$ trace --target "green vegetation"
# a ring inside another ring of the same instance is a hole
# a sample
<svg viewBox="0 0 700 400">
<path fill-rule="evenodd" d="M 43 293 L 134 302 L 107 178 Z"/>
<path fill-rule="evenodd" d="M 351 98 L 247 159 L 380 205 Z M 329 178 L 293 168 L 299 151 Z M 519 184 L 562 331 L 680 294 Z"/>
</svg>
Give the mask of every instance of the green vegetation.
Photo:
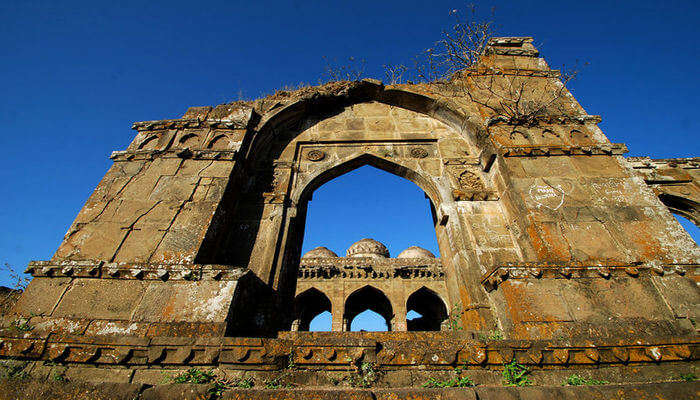
<svg viewBox="0 0 700 400">
<path fill-rule="evenodd" d="M 234 379 L 230 380 L 224 379 L 216 379 L 213 381 L 213 385 L 208 391 L 214 399 L 222 396 L 223 392 L 230 389 L 235 388 L 244 388 L 246 389 L 254 387 L 254 382 L 252 378 L 241 378 L 239 379 Z"/>
<path fill-rule="evenodd" d="M 699 378 L 693 373 L 689 373 L 685 374 L 680 374 L 680 379 L 687 382 L 691 382 L 696 380 Z"/>
<path fill-rule="evenodd" d="M 170 379 L 176 383 L 212 384 L 208 391 L 213 399 L 219 398 L 223 393 L 225 391 L 234 388 L 251 388 L 254 386 L 254 382 L 252 378 L 229 379 L 220 378 L 210 371 L 203 371 L 196 368 L 192 368 Z"/>
<path fill-rule="evenodd" d="M 459 331 L 463 329 L 461 322 L 461 318 L 463 314 L 467 311 L 466 308 L 462 308 L 461 304 L 457 303 L 451 310 L 448 317 L 448 329 L 452 331 Z"/>
<path fill-rule="evenodd" d="M 491 341 L 504 340 L 504 335 L 499 329 L 495 328 L 493 330 L 489 331 L 488 335 L 484 334 L 480 334 L 478 335 L 478 339 L 484 341 Z"/>
<path fill-rule="evenodd" d="M 379 373 L 376 369 L 376 364 L 368 362 L 362 362 L 358 370 L 357 374 L 350 377 L 350 385 L 354 387 L 367 388 L 372 387 L 379 379 Z"/>
<path fill-rule="evenodd" d="M 505 365 L 504 370 L 502 374 L 503 378 L 503 381 L 506 386 L 528 386 L 532 384 L 528 377 L 526 376 L 529 372 L 529 369 L 513 360 L 511 363 Z"/>
<path fill-rule="evenodd" d="M 29 325 L 28 320 L 18 320 L 20 319 L 13 321 L 10 326 L 10 329 L 15 330 L 13 331 L 26 332 L 30 331 L 34 328 Z"/>
<path fill-rule="evenodd" d="M 610 383 L 604 380 L 588 379 L 580 376 L 576 374 L 573 374 L 567 377 L 563 385 L 566 386 L 596 385 L 602 385 Z"/>
<path fill-rule="evenodd" d="M 292 383 L 284 382 L 282 380 L 282 376 L 276 378 L 264 381 L 264 387 L 267 389 L 275 389 L 290 388 L 294 386 Z"/>
<path fill-rule="evenodd" d="M 69 380 L 65 377 L 64 372 L 62 372 L 54 371 L 51 376 L 51 379 L 56 382 L 66 382 Z"/>
<path fill-rule="evenodd" d="M 476 384 L 467 376 L 462 377 L 457 377 L 441 381 L 434 378 L 430 378 L 427 382 L 425 382 L 422 386 L 426 388 L 433 388 L 456 387 L 472 387 Z"/>
<path fill-rule="evenodd" d="M 205 384 L 213 382 L 216 376 L 213 372 L 209 371 L 202 371 L 196 368 L 190 368 L 189 370 L 174 377 L 172 379 L 174 383 L 184 383 Z"/>
</svg>

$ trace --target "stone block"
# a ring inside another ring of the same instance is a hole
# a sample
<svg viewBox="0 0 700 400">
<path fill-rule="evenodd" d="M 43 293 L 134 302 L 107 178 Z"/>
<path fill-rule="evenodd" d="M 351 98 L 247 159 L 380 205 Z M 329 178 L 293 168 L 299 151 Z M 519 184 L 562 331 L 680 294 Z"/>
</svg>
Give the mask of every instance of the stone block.
<svg viewBox="0 0 700 400">
<path fill-rule="evenodd" d="M 25 315 L 23 316 L 36 315 L 46 316 L 50 315 L 69 286 L 71 281 L 71 278 L 59 278 L 37 277 L 32 280 L 27 287 L 22 295 L 10 311 L 10 315 Z"/>
<path fill-rule="evenodd" d="M 126 262 L 143 263 L 148 261 L 165 234 L 165 231 L 158 229 L 162 226 L 146 225 L 142 225 L 140 229 L 130 230 L 127 235 L 114 258 L 113 261 L 118 262 Z M 167 228 L 167 224 L 166 226 L 161 228 Z"/>
<path fill-rule="evenodd" d="M 101 383 L 129 383 L 129 382 L 134 370 L 123 368 L 89 367 L 78 367 L 70 366 L 65 373 L 65 377 L 70 381 Z"/>
<path fill-rule="evenodd" d="M 134 280 L 102 279 L 75 279 L 59 303 L 52 315 L 57 317 L 103 319 L 117 319 L 126 320 L 130 319 L 143 294 L 147 283 L 142 281 Z"/>
<path fill-rule="evenodd" d="M 200 400 L 209 398 L 209 394 L 208 391 L 211 385 L 199 384 L 170 384 L 168 385 L 161 385 L 149 388 L 143 391 L 140 397 L 143 400 L 169 400 L 173 399 L 184 400 Z"/>
<path fill-rule="evenodd" d="M 561 289 L 560 280 L 549 280 L 543 280 L 529 281 L 507 280 L 500 285 L 499 290 L 501 290 L 508 304 L 507 308 L 514 323 L 527 322 L 549 322 L 572 321 L 574 319 L 569 312 L 567 305 L 562 296 Z"/>
<path fill-rule="evenodd" d="M 86 259 L 103 260 L 108 260 L 113 257 L 119 245 L 127 233 L 127 230 L 123 229 L 120 224 L 109 222 L 105 223 L 95 222 L 76 227 L 72 227 L 68 234 L 54 255 L 53 259 L 86 260 Z"/>
<path fill-rule="evenodd" d="M 604 260 L 626 260 L 626 256 L 621 251 L 619 246 L 601 222 L 577 222 L 575 223 L 562 223 L 561 225 L 563 234 L 569 244 L 573 258 L 579 261 Z"/>
<path fill-rule="evenodd" d="M 133 321 L 156 322 L 223 322 L 226 318 L 238 281 L 222 281 L 164 282 L 154 281 L 149 284 L 143 297 L 133 316 Z"/>
<path fill-rule="evenodd" d="M 186 201 L 191 197 L 201 177 L 188 175 L 181 172 L 174 176 L 161 176 L 147 199 L 154 203 L 157 201 Z M 204 165 L 202 168 L 206 168 Z"/>
</svg>

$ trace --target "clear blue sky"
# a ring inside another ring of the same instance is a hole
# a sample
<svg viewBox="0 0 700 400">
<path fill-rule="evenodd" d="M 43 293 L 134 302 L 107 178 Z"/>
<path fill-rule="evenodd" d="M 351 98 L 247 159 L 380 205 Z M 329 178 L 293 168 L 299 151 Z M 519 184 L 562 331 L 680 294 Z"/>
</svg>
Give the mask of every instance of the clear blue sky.
<svg viewBox="0 0 700 400">
<path fill-rule="evenodd" d="M 367 76 L 384 79 L 382 64 L 405 63 L 437 39 L 442 28 L 450 26 L 449 10 L 463 8 L 461 1 L 324 1 L 194 2 L 4 1 L 0 3 L 1 92 L 0 101 L 1 148 L 0 259 L 22 270 L 30 259 L 49 259 L 77 213 L 111 163 L 108 156 L 112 150 L 124 149 L 133 138 L 132 121 L 180 117 L 189 106 L 216 104 L 271 92 L 282 86 L 318 82 L 324 71 L 324 57 L 341 61 L 351 56 L 366 59 Z M 613 142 L 627 142 L 632 154 L 658 157 L 700 156 L 697 113 L 698 107 L 700 53 L 697 42 L 700 1 L 633 1 L 546 2 L 538 1 L 477 2 L 480 10 L 487 11 L 495 4 L 499 35 L 533 35 L 551 66 L 574 63 L 577 59 L 591 63 L 572 86 L 575 95 L 589 113 L 603 115 L 602 129 Z M 362 170 L 321 188 L 314 198 L 310 211 L 309 232 L 319 236 L 308 238 L 306 245 L 327 244 L 339 253 L 366 232 L 369 225 L 379 226 L 373 235 L 386 242 L 393 254 L 412 243 L 434 246 L 434 238 L 421 239 L 430 228 L 425 199 L 410 182 L 398 182 L 394 179 L 367 181 Z M 391 188 L 412 194 L 411 201 L 399 209 L 387 208 L 380 202 L 337 202 L 357 198 L 352 193 L 368 187 Z M 331 240 L 324 215 L 353 204 L 333 220 L 336 230 Z M 402 229 L 386 229 L 388 223 L 403 223 Z M 414 222 L 413 204 L 422 213 Z M 0 284 L 7 281 L 1 273 Z"/>
</svg>

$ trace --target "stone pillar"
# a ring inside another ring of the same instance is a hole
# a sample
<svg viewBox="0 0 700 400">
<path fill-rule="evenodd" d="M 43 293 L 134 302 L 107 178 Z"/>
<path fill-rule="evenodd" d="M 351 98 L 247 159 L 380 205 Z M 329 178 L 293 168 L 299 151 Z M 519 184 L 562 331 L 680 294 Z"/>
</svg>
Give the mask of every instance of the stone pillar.
<svg viewBox="0 0 700 400">
<path fill-rule="evenodd" d="M 332 304 L 332 316 L 331 331 L 336 332 L 341 332 L 346 330 L 346 322 L 344 316 L 344 304 L 343 299 L 336 299 Z"/>
<path fill-rule="evenodd" d="M 406 316 L 407 312 L 406 309 L 405 304 L 397 304 L 394 310 L 394 315 L 391 321 L 392 326 L 390 328 L 391 331 L 407 331 L 407 321 Z"/>
<path fill-rule="evenodd" d="M 295 332 L 299 330 L 299 328 L 301 321 L 300 319 L 296 319 L 292 322 L 291 327 L 291 331 Z"/>
</svg>

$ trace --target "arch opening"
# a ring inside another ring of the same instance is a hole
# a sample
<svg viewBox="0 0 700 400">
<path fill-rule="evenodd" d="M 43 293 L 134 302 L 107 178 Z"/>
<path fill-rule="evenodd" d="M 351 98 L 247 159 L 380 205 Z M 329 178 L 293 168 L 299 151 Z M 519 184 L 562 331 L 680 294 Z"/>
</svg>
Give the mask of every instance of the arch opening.
<svg viewBox="0 0 700 400">
<path fill-rule="evenodd" d="M 669 211 L 678 216 L 680 216 L 692 222 L 696 227 L 700 228 L 700 204 L 686 198 L 665 193 L 662 193 L 658 195 L 662 203 L 668 207 Z M 697 236 L 694 237 L 697 243 Z M 685 230 L 688 230 L 687 226 Z"/>
<path fill-rule="evenodd" d="M 385 325 L 385 330 L 390 332 L 393 315 L 393 310 L 390 302 L 387 296 L 381 291 L 371 286 L 365 286 L 350 295 L 347 299 L 345 305 L 345 312 L 343 320 L 346 322 L 346 330 L 357 330 L 359 326 L 364 326 L 364 324 L 352 324 L 361 313 L 368 319 L 372 318 L 371 314 L 364 314 L 366 311 L 370 311 L 376 313 L 382 318 Z M 376 326 L 375 330 L 379 331 L 383 329 L 378 323 L 371 326 Z"/>
<path fill-rule="evenodd" d="M 410 295 L 407 301 L 406 307 L 407 311 L 407 331 L 437 331 L 441 330 L 443 324 L 448 318 L 447 308 L 441 298 L 435 292 L 425 287 L 423 287 Z"/>
<path fill-rule="evenodd" d="M 314 202 L 307 202 L 304 216 L 305 220 L 302 241 L 301 255 L 318 246 L 327 247 L 343 258 L 349 245 L 363 238 L 374 238 L 390 248 L 389 257 L 396 257 L 401 251 L 416 245 L 425 248 L 439 258 L 439 251 L 435 229 L 436 220 L 433 203 L 421 189 L 401 178 L 369 165 L 364 165 L 322 186 L 315 194 Z"/>
<path fill-rule="evenodd" d="M 330 330 L 330 321 L 328 321 L 328 327 L 325 329 L 325 325 L 322 321 L 316 320 L 321 314 L 326 313 L 330 314 L 332 310 L 332 306 L 328 297 L 316 288 L 311 288 L 296 296 L 294 303 L 294 313 L 295 317 L 292 326 L 292 330 L 303 331 L 310 331 L 313 320 L 315 330 Z"/>
</svg>

